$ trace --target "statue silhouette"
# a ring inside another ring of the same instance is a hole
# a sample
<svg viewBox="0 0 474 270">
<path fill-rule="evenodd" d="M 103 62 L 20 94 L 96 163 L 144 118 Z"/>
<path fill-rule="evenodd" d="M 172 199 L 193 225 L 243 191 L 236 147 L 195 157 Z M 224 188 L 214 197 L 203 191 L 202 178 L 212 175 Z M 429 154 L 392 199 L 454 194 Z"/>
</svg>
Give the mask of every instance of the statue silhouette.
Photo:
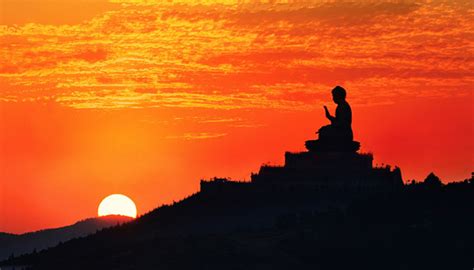
<svg viewBox="0 0 474 270">
<path fill-rule="evenodd" d="M 326 118 L 330 120 L 331 124 L 320 128 L 317 133 L 319 136 L 318 140 L 310 140 L 306 142 L 306 148 L 311 151 L 326 151 L 349 152 L 357 151 L 360 147 L 360 143 L 353 140 L 353 134 L 351 125 L 352 123 L 352 111 L 350 106 L 346 99 L 346 90 L 340 86 L 336 86 L 332 91 L 333 100 L 337 105 L 335 116 L 331 115 L 327 107 L 324 106 Z"/>
<path fill-rule="evenodd" d="M 346 99 L 346 90 L 340 86 L 336 86 L 332 91 L 333 100 L 337 105 L 335 116 L 332 116 L 329 112 L 326 106 L 324 106 L 326 118 L 328 118 L 331 122 L 331 124 L 326 126 L 321 127 L 318 132 L 320 140 L 343 141 L 352 141 L 353 135 L 351 126 L 352 120 L 352 113 L 351 108 Z"/>
</svg>

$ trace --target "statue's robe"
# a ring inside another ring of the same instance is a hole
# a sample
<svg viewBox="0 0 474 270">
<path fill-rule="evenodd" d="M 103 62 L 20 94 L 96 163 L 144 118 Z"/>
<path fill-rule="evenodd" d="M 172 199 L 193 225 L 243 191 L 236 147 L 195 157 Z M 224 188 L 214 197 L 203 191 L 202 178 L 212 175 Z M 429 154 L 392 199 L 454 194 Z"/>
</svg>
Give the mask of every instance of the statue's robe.
<svg viewBox="0 0 474 270">
<path fill-rule="evenodd" d="M 330 125 L 324 126 L 319 129 L 319 139 L 325 141 L 353 141 L 353 134 L 351 126 L 352 122 L 352 113 L 350 105 L 345 101 L 337 105 L 335 116 Z"/>
</svg>

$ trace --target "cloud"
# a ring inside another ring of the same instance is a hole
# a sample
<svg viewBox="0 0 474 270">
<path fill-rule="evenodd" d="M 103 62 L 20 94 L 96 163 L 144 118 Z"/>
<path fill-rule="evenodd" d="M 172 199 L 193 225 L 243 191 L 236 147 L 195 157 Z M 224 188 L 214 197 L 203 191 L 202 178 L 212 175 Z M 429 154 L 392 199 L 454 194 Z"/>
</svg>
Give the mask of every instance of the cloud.
<svg viewBox="0 0 474 270">
<path fill-rule="evenodd" d="M 189 4 L 180 9 L 168 9 L 162 14 L 162 19 L 176 18 L 193 21 L 208 20 L 222 21 L 231 22 L 226 26 L 236 27 L 247 26 L 257 26 L 262 25 L 268 27 L 267 24 L 284 21 L 294 24 L 302 24 L 310 22 L 317 22 L 327 24 L 352 25 L 355 24 L 370 24 L 380 16 L 393 16 L 406 15 L 416 10 L 420 6 L 414 2 L 401 2 L 397 3 L 389 2 L 355 2 L 337 1 L 331 2 L 309 1 L 290 3 L 280 2 L 268 3 L 257 1 L 251 1 L 251 2 L 236 4 L 197 5 Z"/>
<path fill-rule="evenodd" d="M 135 92 L 140 93 L 147 93 L 152 94 L 157 92 L 157 90 L 153 88 L 137 88 L 136 87 Z"/>
<path fill-rule="evenodd" d="M 227 135 L 226 133 L 215 133 L 202 132 L 198 133 L 185 133 L 181 135 L 168 136 L 165 138 L 170 139 L 177 139 L 192 140 L 196 140 L 211 139 L 223 137 Z"/>
<path fill-rule="evenodd" d="M 204 119 L 197 122 L 202 123 L 229 123 L 236 122 L 240 122 L 243 120 L 240 118 L 214 118 L 212 119 Z"/>
<path fill-rule="evenodd" d="M 51 24 L 31 23 L 20 26 L 0 26 L 0 96 L 4 100 L 36 99 L 46 97 L 62 105 L 77 108 L 99 108 L 106 109 L 158 107 L 230 109 L 255 108 L 277 108 L 287 110 L 304 110 L 316 106 L 334 85 L 341 84 L 347 87 L 355 101 L 361 104 L 385 102 L 395 95 L 414 97 L 450 96 L 454 94 L 468 94 L 474 81 L 471 37 L 474 27 L 468 18 L 472 8 L 460 2 L 441 3 L 387 2 L 365 2 L 349 4 L 340 2 L 326 3 L 307 1 L 291 3 L 249 1 L 236 3 L 232 1 L 203 1 L 196 5 L 193 1 L 166 2 L 160 1 L 114 1 L 121 5 L 120 9 L 110 10 L 77 24 Z"/>
</svg>

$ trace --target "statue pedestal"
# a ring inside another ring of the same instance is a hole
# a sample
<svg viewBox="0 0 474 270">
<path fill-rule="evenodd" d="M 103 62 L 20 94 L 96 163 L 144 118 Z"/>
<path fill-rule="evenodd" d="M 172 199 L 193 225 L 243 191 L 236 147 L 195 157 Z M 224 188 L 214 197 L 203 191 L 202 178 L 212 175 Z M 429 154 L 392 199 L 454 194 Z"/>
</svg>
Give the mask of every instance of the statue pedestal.
<svg viewBox="0 0 474 270">
<path fill-rule="evenodd" d="M 309 140 L 305 142 L 305 145 L 307 149 L 311 152 L 357 152 L 360 148 L 360 143 L 356 141 L 340 141 L 324 140 L 318 139 L 320 140 Z"/>
</svg>

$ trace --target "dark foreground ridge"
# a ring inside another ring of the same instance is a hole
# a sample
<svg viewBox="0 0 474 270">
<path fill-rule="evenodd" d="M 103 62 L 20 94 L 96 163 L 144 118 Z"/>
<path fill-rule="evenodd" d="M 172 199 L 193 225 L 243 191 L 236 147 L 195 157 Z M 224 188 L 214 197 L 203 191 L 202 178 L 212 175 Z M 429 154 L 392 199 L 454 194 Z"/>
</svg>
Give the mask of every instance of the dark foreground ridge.
<svg viewBox="0 0 474 270">
<path fill-rule="evenodd" d="M 398 168 L 373 168 L 371 154 L 359 154 L 354 148 L 336 151 L 318 148 L 314 149 L 309 140 L 308 151 L 299 153 L 286 153 L 284 166 L 262 166 L 258 174 L 253 174 L 251 182 L 241 182 L 218 178 L 201 182 L 201 191 L 175 204 L 162 206 L 134 221 L 100 231 L 90 236 L 74 239 L 43 251 L 11 258 L 1 263 L 3 269 L 23 269 L 127 269 L 390 269 L 472 269 L 474 254 L 474 182 L 473 178 L 445 185 L 432 173 L 425 181 L 404 185 Z"/>
</svg>

